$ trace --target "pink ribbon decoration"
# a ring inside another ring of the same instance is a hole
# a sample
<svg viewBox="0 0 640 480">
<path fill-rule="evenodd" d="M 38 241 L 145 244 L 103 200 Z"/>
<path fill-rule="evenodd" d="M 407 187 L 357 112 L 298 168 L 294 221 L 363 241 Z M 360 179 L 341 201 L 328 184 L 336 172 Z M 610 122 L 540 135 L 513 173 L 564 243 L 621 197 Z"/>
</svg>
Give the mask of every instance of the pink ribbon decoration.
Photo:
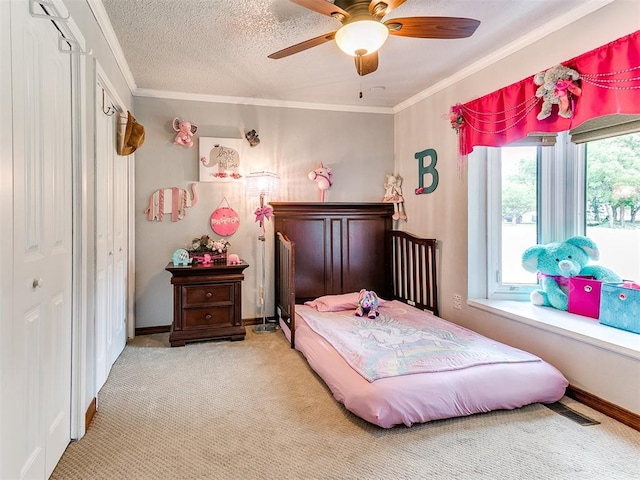
<svg viewBox="0 0 640 480">
<path fill-rule="evenodd" d="M 559 109 L 563 112 L 567 112 L 569 108 L 569 93 L 576 97 L 580 97 L 582 92 L 580 87 L 577 86 L 574 81 L 570 80 L 561 80 L 556 83 L 556 88 L 554 94 L 559 98 L 560 102 Z M 572 108 L 574 103 L 572 98 Z"/>
<path fill-rule="evenodd" d="M 265 206 L 257 208 L 254 213 L 256 216 L 255 222 L 259 222 L 262 224 L 265 220 L 269 220 L 271 217 L 273 213 L 273 211 L 271 207 L 265 205 Z"/>
<path fill-rule="evenodd" d="M 463 126 L 464 122 L 463 112 L 463 108 L 461 104 L 457 102 L 457 104 L 451 107 L 450 112 L 448 116 L 452 128 L 458 133 L 459 129 Z"/>
<path fill-rule="evenodd" d="M 562 287 L 567 288 L 569 287 L 569 277 L 566 277 L 558 275 L 554 275 L 546 274 L 539 272 L 538 271 L 537 277 L 538 275 L 538 279 L 549 278 L 551 278 L 555 280 L 558 285 L 562 288 Z"/>
</svg>

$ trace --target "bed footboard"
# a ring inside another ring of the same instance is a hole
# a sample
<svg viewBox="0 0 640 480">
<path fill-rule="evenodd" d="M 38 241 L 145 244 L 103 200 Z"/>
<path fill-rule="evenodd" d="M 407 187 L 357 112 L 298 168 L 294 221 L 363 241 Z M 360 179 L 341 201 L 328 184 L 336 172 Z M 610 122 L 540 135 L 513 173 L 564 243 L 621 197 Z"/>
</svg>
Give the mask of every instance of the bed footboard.
<svg viewBox="0 0 640 480">
<path fill-rule="evenodd" d="M 276 314 L 290 329 L 291 348 L 295 348 L 295 243 L 291 241 L 284 235 L 277 231 L 276 238 L 276 260 L 277 264 L 276 269 L 277 273 L 276 278 Z"/>
<path fill-rule="evenodd" d="M 436 251 L 437 239 L 423 239 L 401 231 L 390 231 L 391 267 L 391 283 L 390 288 L 393 298 L 404 302 L 421 309 L 431 311 L 434 315 L 439 316 L 437 284 Z"/>
</svg>

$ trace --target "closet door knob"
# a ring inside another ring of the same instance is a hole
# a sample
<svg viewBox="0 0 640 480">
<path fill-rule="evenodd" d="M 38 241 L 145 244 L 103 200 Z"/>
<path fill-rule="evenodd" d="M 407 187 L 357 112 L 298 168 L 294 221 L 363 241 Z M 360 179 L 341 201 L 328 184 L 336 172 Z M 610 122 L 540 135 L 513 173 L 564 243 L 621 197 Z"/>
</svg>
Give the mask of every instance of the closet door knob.
<svg viewBox="0 0 640 480">
<path fill-rule="evenodd" d="M 43 279 L 41 278 L 35 278 L 34 280 L 33 278 L 32 287 L 33 289 L 40 288 L 43 286 Z"/>
</svg>

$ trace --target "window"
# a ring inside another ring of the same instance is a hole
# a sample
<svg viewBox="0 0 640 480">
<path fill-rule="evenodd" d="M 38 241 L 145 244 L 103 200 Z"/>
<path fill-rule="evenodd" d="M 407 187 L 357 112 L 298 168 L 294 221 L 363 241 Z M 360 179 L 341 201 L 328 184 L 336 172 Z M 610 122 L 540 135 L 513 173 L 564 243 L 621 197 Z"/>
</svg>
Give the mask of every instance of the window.
<svg viewBox="0 0 640 480">
<path fill-rule="evenodd" d="M 638 215 L 640 208 L 640 133 L 635 133 L 586 143 L 586 235 L 593 239 L 598 246 L 601 254 L 600 263 L 612 269 L 623 278 L 640 281 L 640 219 Z"/>
<path fill-rule="evenodd" d="M 584 182 L 584 147 L 571 144 L 568 133 L 558 134 L 557 141 L 550 146 L 535 145 L 535 140 L 521 145 L 499 148 L 488 148 L 488 176 L 487 195 L 488 201 L 487 224 L 488 243 L 487 288 L 488 298 L 526 298 L 537 285 L 536 275 L 525 271 L 521 266 L 521 256 L 526 248 L 539 243 L 547 243 L 579 234 L 583 231 L 580 226 L 582 195 L 579 185 Z"/>
<path fill-rule="evenodd" d="M 627 134 L 602 140 L 589 141 L 578 145 L 571 142 L 571 135 L 567 132 L 558 135 L 554 146 L 516 145 L 507 147 L 482 149 L 486 155 L 487 241 L 486 298 L 524 299 L 537 285 L 537 277 L 521 268 L 521 255 L 529 246 L 563 240 L 574 235 L 587 235 L 595 241 L 601 253 L 600 263 L 612 269 L 624 278 L 640 280 L 640 139 L 640 133 Z M 468 164 L 478 160 L 476 154 Z M 470 294 L 475 289 L 470 284 Z"/>
<path fill-rule="evenodd" d="M 536 282 L 535 275 L 525 271 L 520 266 L 521 252 L 538 241 L 537 226 L 538 211 L 537 204 L 537 175 L 539 151 L 541 147 L 530 147 L 508 147 L 500 149 L 501 183 L 501 216 L 502 224 L 500 230 L 501 236 L 499 255 L 501 268 L 497 270 L 501 283 L 506 285 L 531 284 Z"/>
</svg>

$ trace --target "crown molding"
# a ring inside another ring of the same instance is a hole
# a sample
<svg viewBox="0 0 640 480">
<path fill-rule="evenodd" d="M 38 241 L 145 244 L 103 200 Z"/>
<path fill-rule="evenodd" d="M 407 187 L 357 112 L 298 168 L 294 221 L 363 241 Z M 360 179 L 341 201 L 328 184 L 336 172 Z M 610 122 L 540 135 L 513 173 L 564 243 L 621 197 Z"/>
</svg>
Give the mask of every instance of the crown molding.
<svg viewBox="0 0 640 480">
<path fill-rule="evenodd" d="M 331 104 L 323 104 L 303 102 L 286 101 L 245 97 L 223 96 L 158 90 L 137 88 L 132 95 L 136 97 L 144 97 L 168 99 L 216 103 L 220 103 L 284 108 L 292 108 L 316 110 L 335 111 L 358 113 L 394 114 L 393 108 L 389 107 L 366 107 Z"/>
</svg>

